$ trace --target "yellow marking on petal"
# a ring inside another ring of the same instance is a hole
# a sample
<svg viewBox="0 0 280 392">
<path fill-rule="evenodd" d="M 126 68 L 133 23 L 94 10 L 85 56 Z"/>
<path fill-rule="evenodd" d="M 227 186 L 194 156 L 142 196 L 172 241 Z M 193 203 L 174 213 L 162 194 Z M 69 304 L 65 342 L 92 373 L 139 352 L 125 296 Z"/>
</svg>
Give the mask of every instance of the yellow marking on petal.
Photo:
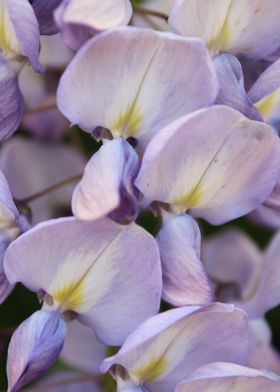
<svg viewBox="0 0 280 392">
<path fill-rule="evenodd" d="M 0 19 L 0 47 L 4 49 L 5 48 L 8 46 L 8 41 L 7 36 L 5 31 L 5 27 L 4 23 L 2 19 Z"/>
<path fill-rule="evenodd" d="M 196 207 L 200 203 L 203 193 L 201 189 L 198 189 L 200 188 L 196 186 L 190 190 L 182 196 L 174 201 L 172 204 L 173 204 L 182 211 L 185 211 L 191 208 Z"/>
<path fill-rule="evenodd" d="M 20 50 L 18 40 L 11 20 L 9 14 L 6 3 L 6 0 L 0 0 L 0 48 L 4 51 L 6 55 L 11 55 L 12 57 L 20 55 Z"/>
<path fill-rule="evenodd" d="M 157 358 L 152 360 L 148 363 L 148 365 L 141 367 L 131 372 L 134 378 L 135 377 L 140 381 L 152 381 L 158 378 L 165 370 L 167 366 L 168 362 L 166 356 L 162 356 L 161 358 Z"/>
<path fill-rule="evenodd" d="M 227 20 L 226 19 L 224 23 L 222 26 L 215 36 L 213 36 L 207 44 L 208 47 L 211 52 L 216 53 L 225 50 L 231 37 L 231 33 L 229 25 Z"/>
<path fill-rule="evenodd" d="M 139 106 L 136 102 L 132 102 L 134 103 L 129 104 L 125 110 L 121 112 L 113 123 L 110 129 L 111 129 L 112 133 L 117 133 L 117 135 L 122 135 L 126 137 L 133 136 L 138 133 L 140 129 L 140 125 L 142 118 Z"/>
<path fill-rule="evenodd" d="M 267 96 L 263 98 L 255 104 L 256 107 L 260 112 L 265 119 L 268 117 L 275 108 L 277 104 L 278 104 L 280 108 L 280 88 L 279 88 L 274 91 L 274 92 Z"/>
<path fill-rule="evenodd" d="M 79 306 L 82 302 L 84 297 L 83 292 L 83 280 L 79 279 L 79 280 L 72 282 L 60 289 L 54 292 L 52 295 L 54 302 L 57 302 L 59 306 L 63 307 L 64 310 L 71 310 L 75 311 Z"/>
</svg>

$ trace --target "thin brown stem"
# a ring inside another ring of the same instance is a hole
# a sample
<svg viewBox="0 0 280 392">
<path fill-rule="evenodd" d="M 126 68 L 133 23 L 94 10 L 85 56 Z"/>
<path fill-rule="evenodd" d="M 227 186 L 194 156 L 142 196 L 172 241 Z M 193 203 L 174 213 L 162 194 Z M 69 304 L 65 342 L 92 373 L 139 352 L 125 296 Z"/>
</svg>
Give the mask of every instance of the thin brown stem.
<svg viewBox="0 0 280 392">
<path fill-rule="evenodd" d="M 133 8 L 134 12 L 140 14 L 144 15 L 148 15 L 158 17 L 167 21 L 168 17 L 168 15 L 160 11 L 155 10 L 151 10 L 140 6 L 138 5 L 133 5 Z"/>
<path fill-rule="evenodd" d="M 23 204 L 27 204 L 45 195 L 54 191 L 71 183 L 80 180 L 82 177 L 82 173 L 79 173 L 53 185 L 49 187 L 44 189 L 41 191 L 22 199 L 16 201 Z"/>
<path fill-rule="evenodd" d="M 56 108 L 57 108 L 56 100 L 54 99 L 53 99 L 48 102 L 45 103 L 40 106 L 32 108 L 27 109 L 25 112 L 26 115 L 31 114 L 38 113 L 50 110 Z"/>
</svg>

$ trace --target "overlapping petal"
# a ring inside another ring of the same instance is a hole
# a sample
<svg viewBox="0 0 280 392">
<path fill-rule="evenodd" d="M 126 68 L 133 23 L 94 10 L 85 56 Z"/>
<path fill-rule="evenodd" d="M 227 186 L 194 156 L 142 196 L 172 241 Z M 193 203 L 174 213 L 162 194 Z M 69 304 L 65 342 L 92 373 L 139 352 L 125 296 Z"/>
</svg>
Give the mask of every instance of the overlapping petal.
<svg viewBox="0 0 280 392">
<path fill-rule="evenodd" d="M 272 345 L 272 338 L 270 328 L 267 322 L 263 319 L 259 319 L 255 320 L 249 320 L 249 334 L 250 336 L 249 353 L 246 365 L 250 367 L 263 370 L 264 369 L 274 372 L 276 374 L 280 374 L 280 355 L 275 349 Z"/>
<path fill-rule="evenodd" d="M 105 216 L 111 213 L 116 218 L 131 220 L 137 216 L 138 210 L 138 203 L 136 190 L 134 188 L 133 182 L 137 174 L 139 165 L 137 153 L 122 137 L 104 144 L 97 153 L 95 153 L 86 166 L 82 180 L 75 189 L 72 199 L 72 209 L 75 216 L 80 219 L 85 220 L 94 220 Z"/>
<path fill-rule="evenodd" d="M 176 306 L 200 304 L 204 304 L 209 302 L 214 298 L 205 272 L 200 259 L 200 243 L 201 237 L 199 227 L 193 218 L 185 214 L 178 217 L 170 216 L 164 221 L 163 225 L 156 238 L 159 245 L 160 252 L 163 271 L 163 299 Z"/>
<path fill-rule="evenodd" d="M 181 35 L 198 37 L 204 39 L 212 53 L 227 52 L 235 54 L 244 54 L 249 57 L 256 58 L 264 58 L 273 53 L 280 47 L 280 28 L 279 23 L 280 9 L 278 0 L 267 0 L 264 2 L 260 0 L 176 0 L 172 11 L 169 18 L 169 22 Z"/>
<path fill-rule="evenodd" d="M 170 25 L 168 24 L 166 20 L 161 17 L 151 15 L 147 14 L 143 14 L 142 12 L 137 12 L 134 8 L 133 18 L 132 16 L 131 24 L 138 27 L 151 28 L 161 31 L 170 31 L 171 29 Z M 164 15 L 168 16 L 172 8 L 174 0 L 147 0 L 142 5 L 145 10 L 149 10 L 159 12 Z M 140 6 L 141 8 L 141 3 Z"/>
<path fill-rule="evenodd" d="M 276 184 L 272 192 L 262 205 L 258 207 L 255 211 L 252 212 L 251 217 L 256 221 L 267 226 L 279 229 L 280 227 L 280 177 L 278 177 Z"/>
<path fill-rule="evenodd" d="M 64 0 L 55 12 L 56 20 L 65 41 L 72 49 L 78 49 L 88 38 L 90 34 L 96 31 L 101 31 L 128 24 L 129 21 L 132 15 L 132 8 L 130 0 L 108 0 L 104 1 L 94 0 L 83 0 L 82 2 L 79 0 Z"/>
<path fill-rule="evenodd" d="M 124 386 L 120 390 L 124 390 L 125 383 L 129 385 L 133 383 L 138 386 L 142 386 L 151 392 L 161 391 L 166 392 L 172 391 L 177 383 L 190 375 L 196 368 L 208 363 L 222 358 L 226 361 L 232 361 L 243 364 L 247 355 L 247 326 L 245 314 L 231 305 L 213 304 L 205 307 L 193 306 L 183 307 L 162 313 L 148 320 L 141 325 L 129 336 L 120 350 L 115 356 L 106 359 L 103 363 L 101 368 L 104 372 L 110 369 L 115 375 L 119 384 Z"/>
<path fill-rule="evenodd" d="M 264 225 L 268 227 L 279 229 L 280 227 L 280 216 L 279 211 L 264 204 L 263 204 L 254 211 L 253 212 L 250 216 L 255 222 L 261 225 Z"/>
<path fill-rule="evenodd" d="M 40 36 L 39 27 L 33 8 L 28 0 L 5 0 L 3 7 L 7 7 L 3 14 L 9 18 L 10 17 L 9 30 L 3 31 L 4 36 L 2 39 L 6 40 L 5 36 L 10 37 L 10 29 L 14 31 L 13 45 L 10 50 L 14 51 L 15 45 L 18 46 L 19 54 L 27 57 L 34 69 L 39 72 L 43 70 L 43 68 L 38 59 L 40 46 Z"/>
<path fill-rule="evenodd" d="M 279 305 L 280 303 L 280 273 L 279 268 L 280 236 L 279 231 L 275 236 L 266 250 L 263 261 L 263 268 L 258 287 L 254 297 L 252 299 L 250 304 L 248 304 L 248 310 L 255 318 L 262 317 L 265 312 Z"/>
<path fill-rule="evenodd" d="M 218 86 L 213 64 L 202 41 L 195 39 L 185 39 L 169 33 L 161 33 L 150 30 L 122 27 L 99 35 L 91 40 L 81 49 L 65 71 L 60 81 L 57 98 L 59 108 L 72 124 L 77 124 L 88 132 L 93 132 L 95 128 L 101 126 L 109 129 L 114 137 L 132 137 L 137 139 L 143 148 L 155 133 L 173 120 L 187 113 L 199 108 L 210 105 L 216 98 Z"/>
<path fill-rule="evenodd" d="M 178 119 L 158 133 L 149 144 L 145 152 L 139 174 L 135 181 L 136 185 L 144 195 L 147 205 L 154 201 L 169 203 L 173 210 L 179 213 L 189 210 L 194 217 L 201 217 L 213 224 L 220 224 L 248 213 L 262 203 L 271 192 L 276 182 L 279 169 L 279 140 L 270 127 L 265 124 L 248 119 L 238 112 L 228 107 L 218 105 L 207 109 L 203 109 L 194 113 Z"/>
<path fill-rule="evenodd" d="M 11 285 L 8 281 L 4 272 L 3 264 L 4 254 L 10 242 L 16 238 L 25 227 L 23 226 L 21 217 L 20 219 L 19 213 L 14 203 L 10 190 L 8 183 L 2 172 L 0 170 L 0 303 L 2 303 L 10 293 L 12 290 L 14 285 Z"/>
<path fill-rule="evenodd" d="M 255 244 L 243 233 L 234 229 L 227 229 L 221 233 L 204 241 L 202 247 L 202 258 L 203 264 L 208 275 L 213 282 L 216 289 L 216 294 L 219 300 L 227 302 L 247 302 L 254 294 L 259 282 L 263 267 L 262 262 L 262 254 Z"/>
<path fill-rule="evenodd" d="M 222 54 L 214 59 L 214 63 L 216 68 L 218 79 L 219 77 L 220 89 L 219 94 L 217 98 L 216 103 L 226 105 L 234 108 L 242 113 L 249 118 L 255 120 L 262 120 L 262 117 L 256 108 L 253 104 L 248 97 L 244 87 L 243 71 L 241 65 L 239 61 L 234 55 L 228 54 Z"/>
<path fill-rule="evenodd" d="M 38 225 L 14 241 L 8 249 L 5 256 L 4 267 L 8 278 L 11 283 L 19 281 L 34 291 L 46 292 L 47 299 L 44 305 L 45 309 L 59 309 L 61 313 L 70 311 L 76 313 L 80 321 L 94 329 L 99 340 L 108 344 L 119 345 L 135 327 L 158 311 L 161 293 L 161 271 L 158 248 L 155 240 L 146 231 L 135 224 L 125 226 L 117 225 L 113 221 L 105 219 L 92 222 L 77 221 L 73 218 L 62 218 L 57 220 L 48 221 Z M 33 245 L 40 243 L 39 249 Z"/>
<path fill-rule="evenodd" d="M 223 300 L 227 302 L 232 302 L 246 311 L 250 319 L 257 319 L 263 317 L 264 313 L 269 310 L 280 304 L 280 291 L 278 267 L 279 259 L 280 233 L 275 236 L 263 256 L 251 240 L 243 234 L 235 230 L 229 230 L 204 242 L 202 256 L 206 271 L 216 287 L 216 294 L 219 300 Z"/>
<path fill-rule="evenodd" d="M 62 0 L 47 0 L 49 1 L 41 0 L 32 0 L 31 2 L 38 21 L 39 22 L 40 32 L 41 34 L 50 35 L 56 33 L 57 33 L 58 29 L 55 23 L 53 16 L 54 10 L 58 7 Z"/>
<path fill-rule="evenodd" d="M 279 122 L 280 118 L 280 60 L 276 61 L 265 70 L 250 89 L 248 93 L 248 97 L 254 102 L 256 106 L 261 113 L 265 120 L 272 123 L 277 120 Z"/>
<path fill-rule="evenodd" d="M 245 391 L 248 392 L 260 392 L 264 391 L 275 392 L 279 392 L 280 383 L 276 376 L 274 376 L 268 373 L 230 363 L 214 363 L 202 367 L 198 370 L 186 381 L 177 386 L 176 392 L 228 392 L 226 391 L 237 392 Z"/>
<path fill-rule="evenodd" d="M 28 60 L 31 64 L 34 70 L 41 72 L 43 68 L 38 60 L 39 54 L 40 37 L 38 23 L 31 5 L 28 0 L 2 0 L 0 8 L 1 25 L 0 40 L 0 113 L 0 142 L 12 135 L 18 127 L 23 113 L 23 99 L 17 83 L 17 75 L 24 63 Z"/>
</svg>

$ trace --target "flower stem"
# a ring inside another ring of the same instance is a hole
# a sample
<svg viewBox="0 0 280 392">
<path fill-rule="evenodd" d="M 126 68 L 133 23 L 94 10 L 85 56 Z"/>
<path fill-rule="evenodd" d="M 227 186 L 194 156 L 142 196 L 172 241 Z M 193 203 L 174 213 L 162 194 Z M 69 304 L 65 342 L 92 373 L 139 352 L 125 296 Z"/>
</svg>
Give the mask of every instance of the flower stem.
<svg viewBox="0 0 280 392">
<path fill-rule="evenodd" d="M 54 98 L 45 103 L 40 106 L 32 108 L 28 108 L 25 112 L 25 114 L 31 114 L 38 113 L 50 110 L 56 108 L 57 108 L 56 99 Z"/>
<path fill-rule="evenodd" d="M 80 173 L 70 177 L 47 188 L 46 188 L 41 191 L 22 199 L 16 201 L 23 204 L 28 204 L 46 195 L 47 194 L 52 192 L 73 182 L 75 182 L 81 179 L 82 177 L 82 173 Z"/>
</svg>

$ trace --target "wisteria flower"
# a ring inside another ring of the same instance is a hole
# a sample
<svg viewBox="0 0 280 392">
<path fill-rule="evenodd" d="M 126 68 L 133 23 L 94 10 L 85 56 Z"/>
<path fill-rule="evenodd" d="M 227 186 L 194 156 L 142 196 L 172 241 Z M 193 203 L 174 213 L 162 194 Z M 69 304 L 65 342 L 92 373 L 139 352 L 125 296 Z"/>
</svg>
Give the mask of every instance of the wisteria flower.
<svg viewBox="0 0 280 392">
<path fill-rule="evenodd" d="M 280 208 L 280 177 L 279 177 L 274 188 L 272 192 L 262 205 L 260 206 L 249 215 L 255 221 L 263 225 L 274 228 L 279 229 L 280 227 L 280 214 L 279 216 Z"/>
<path fill-rule="evenodd" d="M 280 229 L 280 139 L 280 1 L 275 0 L 0 0 L 0 169 L 0 352 L 0 375 L 6 374 L 0 381 L 0 390 L 16 392 L 30 384 L 29 392 L 113 392 L 280 392 L 280 358 L 277 331 L 277 307 L 280 303 L 279 232 L 264 251 L 234 227 L 244 224 L 254 239 L 269 235 L 263 226 Z M 7 140 L 17 129 L 19 135 Z"/>
<path fill-rule="evenodd" d="M 131 18 L 132 14 L 132 8 L 130 0 L 108 0 L 104 1 L 94 0 L 63 0 L 55 12 L 55 19 L 65 41 L 72 49 L 77 49 L 88 39 L 91 34 L 127 24 Z"/>
<path fill-rule="evenodd" d="M 10 348 L 7 367 L 10 391 L 16 391 L 18 387 L 33 380 L 51 365 L 61 351 L 65 334 L 61 315 L 65 318 L 76 318 L 82 323 L 91 327 L 100 341 L 113 345 L 118 345 L 143 321 L 158 312 L 161 293 L 161 271 L 158 248 L 155 240 L 146 231 L 135 224 L 122 226 L 106 219 L 88 223 L 79 221 L 74 218 L 62 218 L 57 220 L 47 221 L 36 226 L 18 238 L 6 251 L 4 265 L 6 275 L 11 285 L 19 281 L 31 290 L 37 292 L 43 302 L 43 308 L 28 319 L 17 329 L 10 343 L 11 347 L 17 346 L 16 353 Z M 48 340 L 55 336 L 48 332 L 49 319 L 55 320 L 56 331 L 64 331 L 56 343 L 48 349 Z M 34 329 L 33 322 L 43 331 L 38 339 L 27 331 Z M 25 352 L 25 363 L 21 359 L 21 354 Z M 41 244 L 38 248 L 34 244 Z"/>
<path fill-rule="evenodd" d="M 269 246 L 263 254 L 251 240 L 243 233 L 233 229 L 229 229 L 203 242 L 202 251 L 202 258 L 204 267 L 212 283 L 215 294 L 218 300 L 235 304 L 246 311 L 249 317 L 250 337 L 250 350 L 247 365 L 263 369 L 265 368 L 276 372 L 280 372 L 280 356 L 271 348 L 271 334 L 266 322 L 263 317 L 265 312 L 280 304 L 280 290 L 278 269 L 280 238 L 279 234 L 276 235 Z"/>
<path fill-rule="evenodd" d="M 236 55 L 243 54 L 252 58 L 264 58 L 273 53 L 280 47 L 280 27 L 279 22 L 280 10 L 280 6 L 277 0 L 245 0 L 175 0 L 174 5 L 169 18 L 169 22 L 175 29 L 179 33 L 186 36 L 202 38 L 206 43 L 209 49 L 214 55 L 223 52 L 231 53 Z"/>
<path fill-rule="evenodd" d="M 184 307 L 162 313 L 149 319 L 137 328 L 127 339 L 118 353 L 114 356 L 106 359 L 102 365 L 102 370 L 107 372 L 110 368 L 117 382 L 118 391 L 153 392 L 169 392 L 175 389 L 176 384 L 191 375 L 193 371 L 204 364 L 222 359 L 242 364 L 246 360 L 247 352 L 247 325 L 245 313 L 231 306 L 219 304 L 213 304 L 208 306 L 194 306 Z"/>
<path fill-rule="evenodd" d="M 57 97 L 58 107 L 73 125 L 77 124 L 85 131 L 99 135 L 100 127 L 108 129 L 113 138 L 121 137 L 137 139 L 139 150 L 143 149 L 155 134 L 164 126 L 179 117 L 199 108 L 211 105 L 214 101 L 218 92 L 218 85 L 214 68 L 210 57 L 202 41 L 195 39 L 188 39 L 167 33 L 163 33 L 142 29 L 123 27 L 103 33 L 92 39 L 81 48 L 62 76 L 58 89 Z"/>
<path fill-rule="evenodd" d="M 14 285 L 9 282 L 4 271 L 3 262 L 5 252 L 9 244 L 18 237 L 21 233 L 29 228 L 29 224 L 25 216 L 20 214 L 15 204 L 10 190 L 9 185 L 5 177 L 0 170 L 0 304 L 3 302 L 13 289 Z"/>
<path fill-rule="evenodd" d="M 122 138 L 118 138 L 105 144 L 97 151 L 86 165 L 82 179 L 75 189 L 72 198 L 72 209 L 75 216 L 80 219 L 85 220 L 94 220 L 108 215 L 115 220 L 126 220 L 131 221 L 137 217 L 139 210 L 139 191 L 135 188 L 134 183 L 135 178 L 138 173 L 140 163 L 137 155 L 134 149 Z"/>
<path fill-rule="evenodd" d="M 212 296 L 206 276 L 200 262 L 200 235 L 198 226 L 191 217 L 179 216 L 187 211 L 191 216 L 203 218 L 213 224 L 220 224 L 238 217 L 252 210 L 263 201 L 270 192 L 276 181 L 278 173 L 279 147 L 279 140 L 268 126 L 262 123 L 249 120 L 236 111 L 224 106 L 215 106 L 201 110 L 177 120 L 157 134 L 149 144 L 144 154 L 139 173 L 135 181 L 136 186 L 144 196 L 143 204 L 147 206 L 156 201 L 164 208 L 168 208 L 174 215 L 168 217 L 157 237 L 160 246 L 164 280 L 163 297 L 176 306 L 209 302 Z"/>
<path fill-rule="evenodd" d="M 34 70 L 39 71 L 44 70 L 38 60 L 39 52 L 39 26 L 34 12 L 28 0 L 3 0 L 1 3 L 0 14 L 2 27 L 0 37 L 0 93 L 1 97 L 0 104 L 0 140 L 2 141 L 8 138 L 18 127 L 22 117 L 23 111 L 23 99 L 18 86 L 17 76 L 21 68 L 26 62 L 30 62 Z"/>
<path fill-rule="evenodd" d="M 205 268 L 209 275 L 213 280 L 217 297 L 221 300 L 234 303 L 245 310 L 251 319 L 262 317 L 265 312 L 280 304 L 280 288 L 278 276 L 278 259 L 280 243 L 280 237 L 279 233 L 275 236 L 263 255 L 257 247 L 246 235 L 234 230 L 229 230 L 204 242 L 203 247 L 202 257 Z"/>
</svg>

